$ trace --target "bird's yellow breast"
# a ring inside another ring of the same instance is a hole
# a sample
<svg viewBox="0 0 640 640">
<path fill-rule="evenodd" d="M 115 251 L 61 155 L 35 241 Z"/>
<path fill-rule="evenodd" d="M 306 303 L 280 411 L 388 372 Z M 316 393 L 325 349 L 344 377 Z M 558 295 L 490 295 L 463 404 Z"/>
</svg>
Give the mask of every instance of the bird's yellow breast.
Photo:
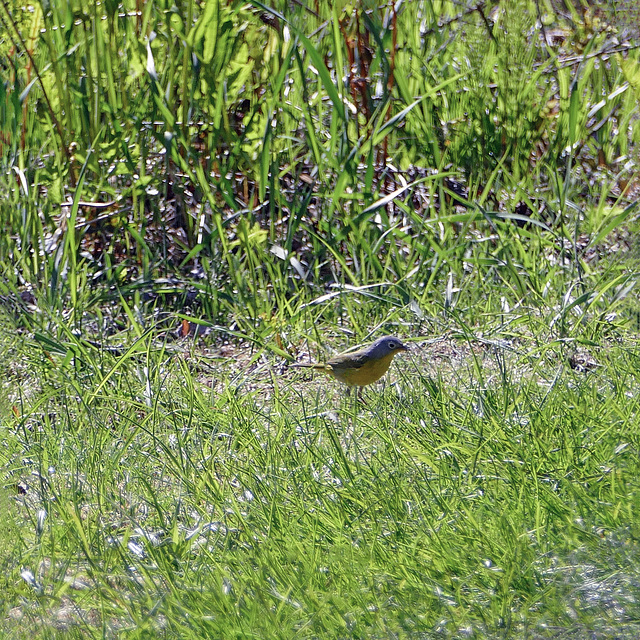
<svg viewBox="0 0 640 640">
<path fill-rule="evenodd" d="M 341 382 L 350 386 L 365 386 L 374 382 L 381 378 L 387 371 L 395 353 L 390 353 L 378 359 L 370 359 L 358 367 L 350 366 L 347 362 L 343 363 L 327 364 L 325 370 L 330 375 L 331 375 Z"/>
</svg>

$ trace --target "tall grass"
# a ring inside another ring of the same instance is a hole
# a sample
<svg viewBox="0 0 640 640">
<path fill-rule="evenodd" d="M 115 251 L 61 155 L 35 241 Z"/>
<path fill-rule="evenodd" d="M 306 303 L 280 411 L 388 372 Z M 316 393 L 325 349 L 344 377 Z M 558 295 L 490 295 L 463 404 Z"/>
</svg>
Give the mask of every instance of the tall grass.
<svg viewBox="0 0 640 640">
<path fill-rule="evenodd" d="M 397 15 L 391 5 L 365 10 L 330 5 L 271 7 L 259 3 L 145 4 L 143 8 L 126 3 L 91 4 L 76 11 L 71 5 L 37 6 L 29 18 L 5 5 L 1 15 L 15 52 L 14 70 L 5 86 L 2 129 L 5 175 L 3 263 L 14 288 L 32 282 L 53 302 L 78 304 L 77 292 L 87 275 L 98 285 L 97 298 L 135 300 L 136 292 L 165 292 L 159 278 L 203 268 L 209 283 L 195 282 L 205 314 L 212 318 L 241 317 L 249 334 L 259 328 L 261 317 L 289 317 L 331 287 L 395 287 L 404 303 L 441 298 L 451 278 L 470 289 L 500 273 L 509 305 L 517 305 L 528 288 L 518 271 L 537 281 L 537 291 L 555 279 L 555 267 L 517 265 L 510 249 L 559 252 L 559 243 L 573 243 L 574 276 L 579 272 L 577 244 L 585 208 L 597 202 L 583 185 L 598 164 L 617 175 L 638 134 L 635 112 L 632 49 L 615 54 L 615 28 L 576 13 L 571 23 L 545 10 L 542 24 L 536 3 L 501 6 L 489 15 L 483 7 L 409 2 Z M 529 231 L 493 223 L 494 212 L 512 221 L 522 207 L 535 226 Z M 618 182 L 597 177 L 594 191 L 601 204 Z M 451 176 L 466 186 L 464 192 L 450 192 Z M 113 202 L 104 210 L 79 203 L 85 202 Z M 467 256 L 480 269 L 469 274 Z M 16 109 L 16 95 L 23 96 L 24 108 Z M 395 199 L 382 199 L 400 186 Z"/>
</svg>

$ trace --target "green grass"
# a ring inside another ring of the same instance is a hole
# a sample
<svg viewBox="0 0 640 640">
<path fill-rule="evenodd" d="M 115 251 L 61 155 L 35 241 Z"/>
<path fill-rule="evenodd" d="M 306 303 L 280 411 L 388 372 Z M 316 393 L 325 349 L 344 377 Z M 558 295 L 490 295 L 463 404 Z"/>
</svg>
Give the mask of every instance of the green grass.
<svg viewBox="0 0 640 640">
<path fill-rule="evenodd" d="M 75 324 L 98 303 L 133 308 L 147 297 L 196 289 L 199 315 L 259 336 L 264 318 L 284 324 L 297 317 L 299 306 L 325 294 L 326 288 L 392 283 L 403 304 L 413 297 L 421 305 L 442 293 L 450 277 L 484 283 L 487 269 L 516 291 L 508 302 L 513 307 L 532 284 L 537 296 L 557 269 L 539 263 L 550 246 L 576 245 L 582 231 L 612 212 L 625 212 L 613 225 L 622 225 L 633 215 L 634 155 L 640 132 L 638 121 L 637 51 L 631 45 L 609 51 L 622 26 L 523 0 L 485 15 L 482 7 L 462 9 L 457 3 L 408 2 L 394 18 L 388 6 L 360 10 L 319 1 L 316 7 L 231 3 L 171 7 L 162 2 L 148 2 L 141 15 L 130 0 L 76 9 L 58 4 L 47 11 L 1 10 L 6 35 L 0 41 L 0 53 L 15 65 L 0 96 L 0 118 L 3 198 L 0 207 L 5 232 L 0 240 L 0 268 L 15 289 L 29 283 L 58 313 L 70 306 Z M 519 214 L 548 231 L 541 243 L 538 230 L 509 231 Z M 495 247 L 489 238 L 503 219 L 501 240 L 516 247 Z M 467 192 L 452 200 L 448 178 L 459 180 Z M 568 262 L 580 278 L 579 253 L 575 249 Z M 556 45 L 545 45 L 546 30 L 561 34 Z M 79 204 L 113 202 L 102 210 Z M 522 282 L 518 269 L 537 282 Z"/>
<path fill-rule="evenodd" d="M 9 486 L 28 486 L 25 495 L 14 495 L 10 511 L 21 540 L 5 563 L 4 630 L 8 637 L 54 637 L 68 628 L 79 637 L 571 637 L 631 638 L 637 636 L 639 459 L 638 394 L 640 351 L 628 340 L 607 342 L 595 354 L 599 366 L 586 374 L 568 366 L 568 342 L 555 340 L 541 347 L 534 338 L 514 340 L 497 331 L 489 342 L 477 336 L 414 343 L 412 353 L 396 361 L 387 384 L 369 388 L 363 405 L 343 395 L 334 383 L 282 368 L 281 361 L 265 353 L 253 365 L 245 352 L 233 352 L 236 364 L 212 361 L 201 353 L 171 355 L 156 339 L 124 357 L 88 351 L 71 361 L 20 339 L 21 387 L 32 391 L 19 403 L 14 385 L 4 390 L 17 410 L 5 416 L 3 459 Z M 35 576 L 32 584 L 20 575 L 25 569 Z"/>
<path fill-rule="evenodd" d="M 628 29 L 632 6 L 584 12 L 577 3 L 503 2 L 494 8 L 448 1 L 387 4 L 183 2 L 118 2 L 0 7 L 0 194 L 0 635 L 4 638 L 420 638 L 633 639 L 640 635 L 638 555 L 640 466 L 638 252 L 639 34 Z M 287 367 L 292 361 L 319 358 L 394 333 L 414 347 L 395 360 L 385 384 L 368 388 L 361 404 L 330 380 Z"/>
</svg>

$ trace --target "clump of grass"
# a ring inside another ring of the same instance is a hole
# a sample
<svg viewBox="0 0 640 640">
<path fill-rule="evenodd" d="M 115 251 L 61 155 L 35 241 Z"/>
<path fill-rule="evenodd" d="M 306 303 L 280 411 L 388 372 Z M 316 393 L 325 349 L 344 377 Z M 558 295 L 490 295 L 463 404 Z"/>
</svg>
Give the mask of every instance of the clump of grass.
<svg viewBox="0 0 640 640">
<path fill-rule="evenodd" d="M 398 13 L 386 6 L 371 12 L 320 4 L 312 11 L 296 4 L 286 16 L 260 5 L 199 8 L 190 2 L 175 12 L 150 4 L 141 15 L 133 5 L 90 7 L 74 16 L 54 6 L 49 13 L 33 12 L 28 38 L 9 13 L 3 18 L 19 52 L 6 101 L 4 166 L 17 168 L 4 183 L 9 197 L 2 203 L 7 229 L 0 245 L 0 262 L 16 287 L 35 286 L 52 306 L 72 304 L 80 318 L 85 308 L 115 300 L 132 308 L 164 294 L 168 277 L 200 294 L 196 314 L 238 324 L 244 333 L 260 335 L 263 318 L 284 322 L 331 287 L 396 286 L 404 302 L 441 297 L 451 278 L 462 281 L 466 256 L 477 254 L 477 244 L 494 254 L 492 216 L 529 218 L 539 233 L 501 231 L 498 265 L 521 259 L 509 253 L 514 236 L 516 246 L 539 242 L 558 255 L 565 240 L 577 245 L 578 209 L 615 197 L 617 207 L 628 204 L 616 178 L 606 183 L 596 173 L 594 194 L 584 188 L 595 166 L 609 165 L 615 173 L 637 140 L 632 59 L 608 55 L 612 28 L 583 16 L 540 15 L 537 5 L 524 1 L 485 15 L 484 8 L 443 3 L 437 13 L 411 3 Z M 32 80 L 24 102 L 38 108 L 10 111 L 13 98 Z M 480 283 L 492 278 L 495 264 L 477 271 Z M 516 275 L 506 277 L 508 290 L 522 289 Z M 99 209 L 83 202 L 112 203 Z M 451 177 L 462 185 L 452 193 Z M 91 287 L 96 296 L 78 292 Z M 19 136 L 30 144 L 18 148 Z"/>
</svg>

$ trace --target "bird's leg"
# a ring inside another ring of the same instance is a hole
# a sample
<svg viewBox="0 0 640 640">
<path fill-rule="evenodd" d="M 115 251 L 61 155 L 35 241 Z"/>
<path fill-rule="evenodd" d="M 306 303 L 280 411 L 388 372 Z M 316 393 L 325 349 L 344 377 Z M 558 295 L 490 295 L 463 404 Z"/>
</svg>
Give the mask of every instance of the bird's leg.
<svg viewBox="0 0 640 640">
<path fill-rule="evenodd" d="M 366 407 L 367 403 L 366 399 L 363 394 L 364 394 L 364 388 L 363 386 L 359 386 L 357 387 L 356 398 L 356 402 L 358 402 L 362 405 Z"/>
</svg>

